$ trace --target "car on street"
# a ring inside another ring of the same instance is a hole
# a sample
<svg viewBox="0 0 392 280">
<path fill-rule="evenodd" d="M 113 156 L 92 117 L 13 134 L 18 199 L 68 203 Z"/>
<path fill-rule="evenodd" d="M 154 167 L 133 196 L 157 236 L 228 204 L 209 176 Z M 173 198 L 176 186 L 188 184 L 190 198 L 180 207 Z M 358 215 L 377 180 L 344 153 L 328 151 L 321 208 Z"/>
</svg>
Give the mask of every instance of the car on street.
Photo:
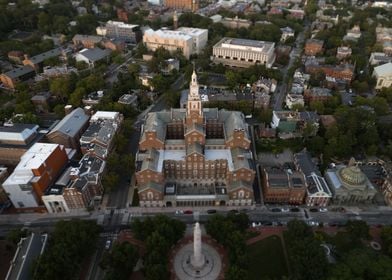
<svg viewBox="0 0 392 280">
<path fill-rule="evenodd" d="M 279 208 L 272 208 L 271 211 L 274 212 L 280 212 L 283 211 Z"/>
<path fill-rule="evenodd" d="M 284 212 L 290 212 L 290 209 L 288 208 L 282 208 L 281 211 Z"/>
<path fill-rule="evenodd" d="M 328 209 L 326 208 L 320 208 L 319 211 L 322 212 L 328 212 Z"/>
<path fill-rule="evenodd" d="M 208 214 L 213 214 L 217 213 L 217 210 L 213 209 L 210 209 L 208 210 L 207 211 Z"/>
<path fill-rule="evenodd" d="M 239 212 L 239 211 L 235 209 L 233 209 L 228 212 L 234 214 L 240 213 Z"/>
<path fill-rule="evenodd" d="M 318 212 L 320 211 L 316 208 L 312 208 L 308 210 L 311 212 Z"/>
<path fill-rule="evenodd" d="M 177 215 L 184 214 L 184 211 L 180 210 L 176 210 L 175 213 Z"/>
<path fill-rule="evenodd" d="M 184 214 L 189 214 L 187 215 L 192 214 L 193 214 L 193 211 L 191 210 L 186 210 L 185 209 Z"/>
<path fill-rule="evenodd" d="M 293 212 L 300 212 L 300 209 L 295 207 L 296 208 L 291 208 L 290 211 Z"/>
<path fill-rule="evenodd" d="M 111 244 L 111 240 L 107 240 L 105 244 L 105 249 L 108 250 L 110 249 Z"/>
</svg>

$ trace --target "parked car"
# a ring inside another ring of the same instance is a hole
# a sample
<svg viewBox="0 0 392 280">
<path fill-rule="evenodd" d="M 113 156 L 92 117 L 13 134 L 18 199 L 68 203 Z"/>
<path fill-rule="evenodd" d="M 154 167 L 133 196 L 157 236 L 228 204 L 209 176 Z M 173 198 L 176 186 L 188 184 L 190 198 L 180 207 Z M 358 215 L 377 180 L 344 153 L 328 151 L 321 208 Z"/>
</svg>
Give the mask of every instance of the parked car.
<svg viewBox="0 0 392 280">
<path fill-rule="evenodd" d="M 279 212 L 283 211 L 279 208 L 274 208 L 270 210 L 273 212 Z"/>
<path fill-rule="evenodd" d="M 320 208 L 319 211 L 322 212 L 326 212 L 329 210 L 326 208 Z"/>
<path fill-rule="evenodd" d="M 316 208 L 312 208 L 308 210 L 311 212 L 316 212 L 320 211 Z"/>
<path fill-rule="evenodd" d="M 281 211 L 284 212 L 290 212 L 290 209 L 288 208 L 282 208 Z"/>
<path fill-rule="evenodd" d="M 176 210 L 175 213 L 177 215 L 184 214 L 184 211 L 180 210 Z"/>
<path fill-rule="evenodd" d="M 186 210 L 185 209 L 184 214 L 193 214 L 193 211 L 191 210 Z"/>
<path fill-rule="evenodd" d="M 111 244 L 111 240 L 107 240 L 105 245 L 105 249 L 108 250 L 110 249 Z"/>
<path fill-rule="evenodd" d="M 234 213 L 235 214 L 239 213 L 239 211 L 235 209 L 233 209 L 228 212 L 230 213 Z"/>
<path fill-rule="evenodd" d="M 291 208 L 290 211 L 293 212 L 300 212 L 300 209 L 298 208 Z"/>
<path fill-rule="evenodd" d="M 209 214 L 212 214 L 217 213 L 217 210 L 213 209 L 211 209 L 207 210 L 208 215 Z"/>
</svg>

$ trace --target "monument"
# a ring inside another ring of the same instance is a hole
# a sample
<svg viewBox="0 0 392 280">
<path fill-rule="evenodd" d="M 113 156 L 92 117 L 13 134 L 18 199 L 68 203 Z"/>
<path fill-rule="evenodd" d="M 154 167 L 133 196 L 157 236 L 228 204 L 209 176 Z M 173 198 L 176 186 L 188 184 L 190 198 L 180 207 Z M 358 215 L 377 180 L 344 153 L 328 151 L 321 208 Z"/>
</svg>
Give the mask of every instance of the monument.
<svg viewBox="0 0 392 280">
<path fill-rule="evenodd" d="M 202 252 L 201 233 L 200 224 L 197 222 L 194 227 L 194 234 L 193 232 L 194 238 L 194 242 L 193 246 L 194 252 L 193 256 L 191 258 L 191 263 L 194 268 L 199 268 L 203 267 L 205 261 Z"/>
<path fill-rule="evenodd" d="M 182 280 L 190 280 L 194 279 L 213 280 L 218 279 L 222 268 L 222 263 L 220 255 L 214 247 L 209 244 L 202 242 L 202 231 L 199 223 L 197 222 L 193 228 L 193 243 L 188 243 L 179 249 L 174 258 L 174 269 L 177 279 Z"/>
</svg>

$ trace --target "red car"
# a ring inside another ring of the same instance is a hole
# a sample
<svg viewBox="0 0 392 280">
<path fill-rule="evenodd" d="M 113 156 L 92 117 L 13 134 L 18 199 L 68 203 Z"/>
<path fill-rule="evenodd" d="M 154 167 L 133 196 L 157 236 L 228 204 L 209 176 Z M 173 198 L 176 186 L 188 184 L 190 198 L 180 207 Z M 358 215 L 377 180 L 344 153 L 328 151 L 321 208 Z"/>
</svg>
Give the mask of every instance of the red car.
<svg viewBox="0 0 392 280">
<path fill-rule="evenodd" d="M 191 210 L 186 210 L 185 209 L 184 214 L 193 214 L 193 211 Z"/>
</svg>

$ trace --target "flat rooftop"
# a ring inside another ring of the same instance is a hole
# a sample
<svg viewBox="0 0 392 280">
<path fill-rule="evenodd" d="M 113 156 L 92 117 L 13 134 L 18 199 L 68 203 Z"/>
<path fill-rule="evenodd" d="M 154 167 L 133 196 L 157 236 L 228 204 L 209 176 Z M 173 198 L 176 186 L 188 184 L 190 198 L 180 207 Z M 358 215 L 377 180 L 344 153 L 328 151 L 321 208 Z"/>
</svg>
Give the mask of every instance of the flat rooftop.
<svg viewBox="0 0 392 280">
<path fill-rule="evenodd" d="M 273 42 L 261 41 L 245 39 L 232 38 L 228 38 L 226 37 L 217 43 L 214 47 L 218 47 L 234 49 L 239 49 L 249 51 L 260 51 L 267 52 L 274 48 L 275 43 Z"/>
</svg>

